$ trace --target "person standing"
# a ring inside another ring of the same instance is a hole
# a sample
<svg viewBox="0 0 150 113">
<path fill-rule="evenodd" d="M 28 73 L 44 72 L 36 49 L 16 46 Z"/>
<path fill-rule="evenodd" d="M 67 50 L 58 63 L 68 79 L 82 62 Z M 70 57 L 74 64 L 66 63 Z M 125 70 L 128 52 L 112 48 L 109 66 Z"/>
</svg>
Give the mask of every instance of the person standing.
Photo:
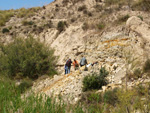
<svg viewBox="0 0 150 113">
<path fill-rule="evenodd" d="M 72 62 L 70 58 L 69 61 L 68 59 L 65 65 L 66 67 L 66 74 L 70 73 L 71 65 Z"/>
<path fill-rule="evenodd" d="M 65 64 L 64 70 L 65 68 L 65 74 L 68 74 L 68 66 Z"/>
<path fill-rule="evenodd" d="M 73 65 L 75 70 L 77 70 L 79 68 L 79 64 L 77 60 L 74 59 Z"/>
<path fill-rule="evenodd" d="M 87 64 L 87 61 L 85 57 L 81 57 L 83 58 L 80 60 L 80 65 L 81 67 Z"/>
</svg>

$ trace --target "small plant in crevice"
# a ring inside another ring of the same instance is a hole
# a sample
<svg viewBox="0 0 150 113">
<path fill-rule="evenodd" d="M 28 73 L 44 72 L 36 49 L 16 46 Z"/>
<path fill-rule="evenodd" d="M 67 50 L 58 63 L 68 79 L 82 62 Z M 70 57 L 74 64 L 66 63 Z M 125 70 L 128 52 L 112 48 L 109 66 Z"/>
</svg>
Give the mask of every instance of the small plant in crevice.
<svg viewBox="0 0 150 113">
<path fill-rule="evenodd" d="M 119 17 L 118 21 L 121 22 L 126 22 L 127 20 L 130 16 L 128 14 L 126 15 L 125 15 L 121 17 Z"/>
<path fill-rule="evenodd" d="M 99 23 L 98 25 L 97 23 L 97 27 L 100 31 L 101 30 L 105 28 L 105 24 L 103 23 Z"/>
<path fill-rule="evenodd" d="M 143 22 L 143 17 L 139 15 L 139 16 L 136 17 L 140 18 Z"/>
<path fill-rule="evenodd" d="M 23 22 L 22 20 L 22 24 L 25 26 L 29 25 L 33 25 L 35 23 L 32 21 L 28 21 L 24 20 Z"/>
</svg>

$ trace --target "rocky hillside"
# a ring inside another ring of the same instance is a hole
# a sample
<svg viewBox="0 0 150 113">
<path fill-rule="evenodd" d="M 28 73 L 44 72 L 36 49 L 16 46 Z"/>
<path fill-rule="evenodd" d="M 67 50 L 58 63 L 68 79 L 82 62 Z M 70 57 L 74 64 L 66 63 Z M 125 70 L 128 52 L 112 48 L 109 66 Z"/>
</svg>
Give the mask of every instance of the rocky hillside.
<svg viewBox="0 0 150 113">
<path fill-rule="evenodd" d="M 1 26 L 1 31 L 4 31 L 5 28 L 7 32 L 1 32 L 0 35 L 1 41 L 4 42 L 11 41 L 15 36 L 20 37 L 26 37 L 30 35 L 34 36 L 35 38 L 39 38 L 51 47 L 55 49 L 55 53 L 58 57 L 59 55 L 58 68 L 60 75 L 64 74 L 64 66 L 65 62 L 68 58 L 80 60 L 81 56 L 84 55 L 87 59 L 89 64 L 98 61 L 99 65 L 96 66 L 97 70 L 102 66 L 105 66 L 110 73 L 108 78 L 110 83 L 122 84 L 123 79 L 127 72 L 133 72 L 137 69 L 141 69 L 145 61 L 149 58 L 150 42 L 150 19 L 149 21 L 150 14 L 146 11 L 150 11 L 147 7 L 143 8 L 144 2 L 140 3 L 138 0 L 134 0 L 130 3 L 124 0 L 112 2 L 108 0 L 56 0 L 48 5 L 41 8 L 32 15 L 25 17 L 18 17 L 17 13 L 6 22 L 4 26 Z M 87 72 L 73 72 L 72 68 L 72 74 L 65 77 L 61 76 L 57 77 L 52 80 L 48 79 L 45 83 L 45 86 L 39 83 L 35 86 L 40 88 L 35 89 L 47 93 L 45 94 L 50 95 L 53 91 L 59 95 L 61 91 L 61 95 L 70 95 L 74 97 L 81 94 L 82 81 L 83 75 Z M 54 90 L 51 89 L 58 89 Z"/>
</svg>

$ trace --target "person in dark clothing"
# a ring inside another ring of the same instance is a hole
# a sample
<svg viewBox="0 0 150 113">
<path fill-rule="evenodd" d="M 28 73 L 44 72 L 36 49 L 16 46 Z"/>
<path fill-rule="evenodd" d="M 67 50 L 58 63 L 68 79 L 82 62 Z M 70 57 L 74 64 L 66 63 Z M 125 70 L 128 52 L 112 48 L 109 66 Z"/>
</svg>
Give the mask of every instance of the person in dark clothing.
<svg viewBox="0 0 150 113">
<path fill-rule="evenodd" d="M 70 58 L 69 61 L 68 59 L 65 65 L 65 74 L 66 74 L 70 73 L 71 65 L 72 62 Z"/>
<path fill-rule="evenodd" d="M 65 74 L 68 74 L 68 67 L 65 63 Z"/>
</svg>

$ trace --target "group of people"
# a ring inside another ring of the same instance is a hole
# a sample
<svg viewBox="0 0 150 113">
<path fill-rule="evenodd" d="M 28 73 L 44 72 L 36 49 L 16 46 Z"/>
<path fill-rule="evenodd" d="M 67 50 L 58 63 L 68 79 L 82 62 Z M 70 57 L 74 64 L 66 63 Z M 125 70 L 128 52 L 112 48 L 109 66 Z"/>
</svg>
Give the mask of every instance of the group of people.
<svg viewBox="0 0 150 113">
<path fill-rule="evenodd" d="M 81 61 L 80 59 L 80 65 L 77 60 L 75 58 L 73 62 L 72 62 L 70 57 L 66 62 L 65 67 L 65 74 L 66 74 L 70 73 L 71 65 L 72 63 L 73 65 L 75 70 L 78 70 L 79 66 L 81 66 L 81 67 L 86 65 L 87 63 L 87 61 L 85 57 L 82 57 Z"/>
</svg>

